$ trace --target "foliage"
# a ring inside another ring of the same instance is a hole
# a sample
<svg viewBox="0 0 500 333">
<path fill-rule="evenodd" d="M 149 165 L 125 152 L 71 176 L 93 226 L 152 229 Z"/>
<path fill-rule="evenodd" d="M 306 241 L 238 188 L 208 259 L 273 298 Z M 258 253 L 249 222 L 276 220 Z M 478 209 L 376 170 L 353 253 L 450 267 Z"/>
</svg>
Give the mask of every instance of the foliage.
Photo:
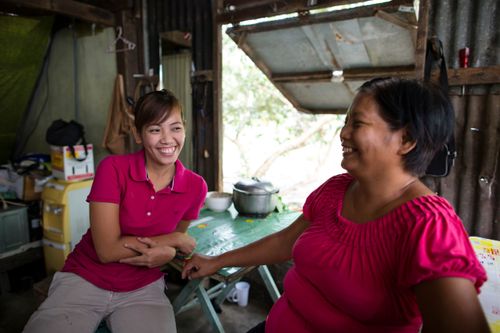
<svg viewBox="0 0 500 333">
<path fill-rule="evenodd" d="M 266 179 L 272 179 L 275 184 L 284 181 L 277 179 L 274 175 L 281 159 L 285 159 L 294 152 L 305 149 L 307 150 L 309 162 L 313 162 L 314 168 L 321 168 L 329 157 L 334 141 L 344 118 L 332 115 L 311 115 L 298 112 L 281 93 L 227 35 L 223 33 L 223 85 L 224 161 L 223 169 L 225 182 L 233 182 L 240 178 L 246 178 L 254 176 Z M 299 169 L 307 169 L 309 174 L 304 173 L 293 182 L 307 182 L 319 174 L 316 169 L 289 162 Z M 293 191 L 296 185 L 288 179 L 286 185 L 288 190 Z M 287 196 L 281 191 L 282 196 Z"/>
</svg>

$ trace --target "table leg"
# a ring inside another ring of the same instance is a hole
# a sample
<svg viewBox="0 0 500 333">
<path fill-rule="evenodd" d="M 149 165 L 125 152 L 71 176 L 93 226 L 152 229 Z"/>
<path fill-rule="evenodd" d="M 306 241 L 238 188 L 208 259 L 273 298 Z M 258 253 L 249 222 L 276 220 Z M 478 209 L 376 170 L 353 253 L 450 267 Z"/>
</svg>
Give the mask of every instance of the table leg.
<svg viewBox="0 0 500 333">
<path fill-rule="evenodd" d="M 217 293 L 222 293 L 219 286 L 214 287 L 208 293 L 205 289 L 202 283 L 203 279 L 194 279 L 189 282 L 181 291 L 180 293 L 173 302 L 173 309 L 175 314 L 177 314 L 197 303 L 201 305 L 202 309 L 213 328 L 216 333 L 223 333 L 225 332 L 218 316 L 210 300 L 210 295 L 217 295 Z M 196 299 L 189 301 L 193 294 L 196 294 Z"/>
<path fill-rule="evenodd" d="M 196 292 L 199 302 L 202 308 L 209 320 L 216 333 L 223 333 L 225 332 L 223 328 L 219 318 L 212 304 L 209 296 L 207 292 L 202 285 L 198 285 Z"/>
<path fill-rule="evenodd" d="M 173 305 L 174 314 L 178 314 L 182 308 L 187 302 L 191 296 L 197 289 L 200 285 L 202 281 L 202 279 L 195 279 L 190 281 L 189 281 L 187 285 L 182 289 L 180 293 L 175 299 L 172 305 Z"/>
<path fill-rule="evenodd" d="M 267 266 L 265 265 L 259 265 L 258 270 L 272 299 L 274 303 L 278 300 L 281 295 Z"/>
</svg>

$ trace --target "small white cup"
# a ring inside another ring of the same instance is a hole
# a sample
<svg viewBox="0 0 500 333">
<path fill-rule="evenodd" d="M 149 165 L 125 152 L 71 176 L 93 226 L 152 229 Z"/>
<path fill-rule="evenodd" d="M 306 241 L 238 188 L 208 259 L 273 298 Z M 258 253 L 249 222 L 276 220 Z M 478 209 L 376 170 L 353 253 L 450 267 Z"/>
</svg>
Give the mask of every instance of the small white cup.
<svg viewBox="0 0 500 333">
<path fill-rule="evenodd" d="M 227 300 L 234 303 L 238 303 L 239 307 L 244 307 L 248 305 L 248 300 L 249 294 L 250 284 L 247 282 L 240 281 L 235 284 L 235 288 L 234 288 L 230 291 L 226 297 Z"/>
</svg>

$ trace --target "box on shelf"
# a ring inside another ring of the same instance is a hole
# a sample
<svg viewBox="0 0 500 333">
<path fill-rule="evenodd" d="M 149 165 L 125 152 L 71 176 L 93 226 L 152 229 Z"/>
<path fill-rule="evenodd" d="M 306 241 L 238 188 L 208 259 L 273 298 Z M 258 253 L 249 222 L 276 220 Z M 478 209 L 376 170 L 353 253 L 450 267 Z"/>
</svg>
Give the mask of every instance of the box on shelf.
<svg viewBox="0 0 500 333">
<path fill-rule="evenodd" d="M 33 176 L 29 175 L 27 175 L 23 177 L 23 189 L 22 200 L 25 201 L 34 201 L 39 200 L 41 199 L 42 187 L 37 184 L 36 181 Z"/>
<path fill-rule="evenodd" d="M 93 144 L 87 144 L 87 156 L 83 161 L 79 161 L 73 157 L 69 146 L 51 146 L 51 158 L 52 172 L 53 176 L 59 179 L 67 181 L 78 181 L 93 178 L 94 174 L 94 169 Z M 85 157 L 85 150 L 83 145 L 74 146 L 75 154 L 78 159 Z"/>
</svg>

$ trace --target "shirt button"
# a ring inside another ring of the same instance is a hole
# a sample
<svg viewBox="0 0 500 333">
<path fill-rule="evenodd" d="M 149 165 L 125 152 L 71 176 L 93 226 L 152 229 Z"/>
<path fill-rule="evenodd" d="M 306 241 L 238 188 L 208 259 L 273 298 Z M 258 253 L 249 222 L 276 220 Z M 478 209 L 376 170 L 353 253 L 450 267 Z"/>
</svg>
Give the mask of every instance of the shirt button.
<svg viewBox="0 0 500 333">
<path fill-rule="evenodd" d="M 149 198 L 152 200 L 156 199 L 155 198 L 155 196 L 153 195 Z"/>
<path fill-rule="evenodd" d="M 151 212 L 147 212 L 146 214 L 147 216 L 151 216 Z"/>
</svg>

